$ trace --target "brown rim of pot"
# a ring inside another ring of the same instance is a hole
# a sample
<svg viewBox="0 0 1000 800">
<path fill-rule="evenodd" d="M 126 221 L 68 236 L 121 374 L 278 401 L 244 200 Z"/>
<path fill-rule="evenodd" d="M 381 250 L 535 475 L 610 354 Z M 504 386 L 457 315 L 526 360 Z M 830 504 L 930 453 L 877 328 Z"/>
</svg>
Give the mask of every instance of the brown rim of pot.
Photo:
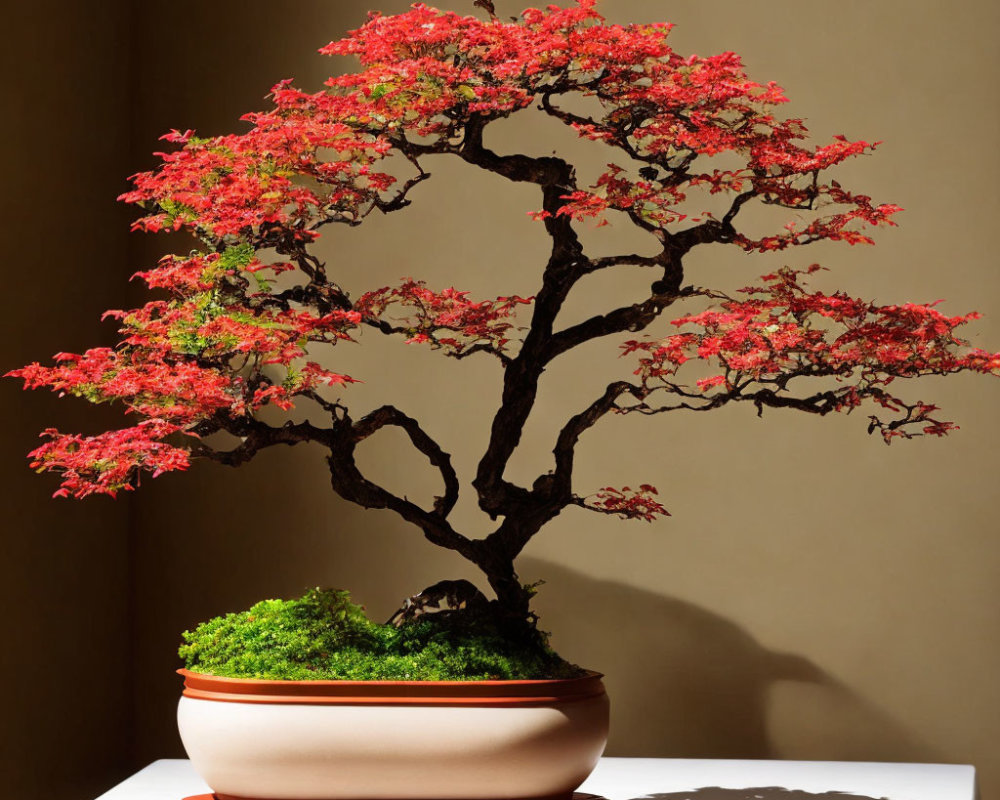
<svg viewBox="0 0 1000 800">
<path fill-rule="evenodd" d="M 179 669 L 177 673 L 184 677 L 183 696 L 195 699 L 256 704 L 422 705 L 435 706 L 534 706 L 583 700 L 605 694 L 601 673 L 588 671 L 582 676 L 568 679 L 473 681 L 348 681 L 328 680 L 302 681 L 232 678 L 210 675 Z"/>
</svg>

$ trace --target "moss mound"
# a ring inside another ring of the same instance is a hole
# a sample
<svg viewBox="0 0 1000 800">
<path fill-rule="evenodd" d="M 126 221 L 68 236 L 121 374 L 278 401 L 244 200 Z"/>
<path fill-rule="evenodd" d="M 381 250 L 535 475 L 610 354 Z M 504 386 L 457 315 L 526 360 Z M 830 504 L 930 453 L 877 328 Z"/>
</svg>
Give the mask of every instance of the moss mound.
<svg viewBox="0 0 1000 800">
<path fill-rule="evenodd" d="M 345 591 L 312 589 L 302 597 L 289 600 L 264 600 L 246 611 L 216 617 L 183 634 L 179 653 L 188 670 L 225 677 L 297 680 L 485 680 L 561 678 L 580 676 L 581 670 L 558 657 L 538 636 L 536 642 L 516 642 L 504 637 L 496 624 L 482 615 L 469 616 L 458 612 L 425 615 L 400 627 L 372 622 Z"/>
</svg>

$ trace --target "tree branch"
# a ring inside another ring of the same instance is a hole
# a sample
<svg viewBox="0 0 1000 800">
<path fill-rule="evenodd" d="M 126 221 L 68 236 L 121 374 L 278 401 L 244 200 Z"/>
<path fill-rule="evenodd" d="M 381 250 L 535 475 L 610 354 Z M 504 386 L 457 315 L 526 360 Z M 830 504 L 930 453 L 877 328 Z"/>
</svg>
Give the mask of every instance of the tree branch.
<svg viewBox="0 0 1000 800">
<path fill-rule="evenodd" d="M 406 420 L 411 419 L 388 406 L 386 410 L 380 409 L 354 424 L 348 415 L 335 422 L 331 432 L 330 455 L 327 459 L 334 491 L 344 499 L 370 509 L 390 509 L 404 519 L 420 528 L 429 541 L 444 548 L 455 550 L 468 559 L 477 562 L 482 543 L 470 540 L 455 531 L 447 521 L 445 515 L 454 501 L 447 487 L 444 498 L 436 498 L 434 511 L 427 511 L 403 497 L 399 497 L 364 477 L 355 463 L 355 451 L 358 443 L 386 424 L 400 425 L 412 438 L 422 442 L 417 448 L 425 448 L 431 452 L 432 463 L 439 467 L 445 477 L 446 487 L 451 485 L 450 462 L 437 445 L 423 440 L 423 432 Z"/>
<path fill-rule="evenodd" d="M 307 422 L 294 424 L 290 421 L 284 425 L 276 428 L 254 419 L 219 419 L 202 425 L 197 432 L 202 436 L 223 430 L 242 439 L 242 443 L 233 449 L 226 451 L 217 450 L 201 443 L 192 448 L 193 455 L 210 459 L 229 466 L 238 466 L 249 461 L 261 450 L 279 444 L 294 445 L 306 442 L 315 442 L 328 445 L 330 435 L 329 431 L 318 428 Z"/>
<path fill-rule="evenodd" d="M 555 320 L 570 290 L 585 272 L 587 264 L 581 245 L 568 216 L 557 214 L 563 196 L 575 189 L 574 169 L 564 160 L 557 158 L 534 158 L 522 155 L 500 156 L 482 146 L 484 119 L 473 117 L 466 126 L 466 136 L 459 153 L 465 160 L 515 181 L 532 182 L 542 186 L 542 209 L 548 212 L 543 224 L 552 241 L 550 256 L 543 274 L 541 289 L 536 293 L 530 327 L 518 354 L 506 365 L 501 403 L 492 423 L 489 444 L 479 463 L 473 485 L 477 490 L 480 507 L 494 519 L 501 515 L 531 513 L 532 501 L 529 491 L 504 480 L 503 475 L 508 461 L 519 444 L 524 425 L 535 402 L 539 380 L 545 365 L 543 354 L 553 330 Z"/>
<path fill-rule="evenodd" d="M 643 256 L 636 254 L 625 254 L 613 256 L 607 256 L 594 259 L 590 259 L 584 270 L 587 275 L 604 269 L 622 265 L 649 267 L 663 266 L 665 253 L 652 256 Z"/>
<path fill-rule="evenodd" d="M 473 114 L 466 123 L 464 140 L 457 152 L 463 160 L 517 182 L 532 182 L 544 187 L 551 186 L 560 186 L 566 194 L 574 189 L 573 168 L 569 163 L 559 157 L 532 157 L 521 154 L 506 155 L 502 156 L 483 146 L 483 133 L 488 121 L 485 117 Z"/>
<path fill-rule="evenodd" d="M 415 447 L 428 458 L 429 462 L 440 471 L 445 485 L 445 494 L 435 499 L 433 512 L 445 519 L 456 504 L 459 494 L 459 481 L 448 454 L 421 428 L 418 422 L 391 405 L 385 405 L 371 412 L 353 425 L 355 443 L 363 441 L 385 426 L 395 426 L 404 430 Z"/>
<path fill-rule="evenodd" d="M 405 207 L 411 203 L 407 196 L 411 189 L 425 180 L 431 177 L 431 173 L 425 171 L 420 169 L 419 173 L 405 181 L 403 185 L 390 200 L 385 200 L 375 197 L 369 210 L 365 215 L 376 208 L 384 214 L 387 214 Z M 410 159 L 413 163 L 419 167 L 415 159 Z"/>
<path fill-rule="evenodd" d="M 507 516 L 499 528 L 483 541 L 488 550 L 512 561 L 541 527 L 575 501 L 572 491 L 572 476 L 575 447 L 581 435 L 607 413 L 617 408 L 617 399 L 628 393 L 642 402 L 649 390 L 621 381 L 609 385 L 603 395 L 570 419 L 560 432 L 553 452 L 556 460 L 555 470 L 541 476 L 535 481 L 522 510 L 518 514 Z"/>
<path fill-rule="evenodd" d="M 438 348 L 443 347 L 445 356 L 460 360 L 477 353 L 487 353 L 495 357 L 505 366 L 512 362 L 512 357 L 491 344 L 484 342 L 478 342 L 459 351 L 449 349 L 438 342 Z M 362 319 L 362 323 L 386 335 L 400 335 L 413 336 L 413 329 L 392 324 L 377 317 L 366 316 Z M 433 333 L 440 331 L 455 331 L 447 326 L 434 326 L 423 330 Z"/>
<path fill-rule="evenodd" d="M 572 499 L 572 476 L 575 448 L 581 435 L 610 411 L 618 409 L 617 401 L 624 395 L 629 395 L 642 402 L 648 394 L 649 390 L 625 381 L 618 381 L 608 385 L 604 393 L 585 409 L 572 417 L 560 431 L 553 452 L 555 456 L 555 470 L 553 474 L 553 491 L 568 504 Z"/>
<path fill-rule="evenodd" d="M 602 315 L 597 315 L 554 334 L 549 340 L 544 356 L 546 363 L 561 354 L 588 341 L 608 335 L 627 331 L 638 332 L 643 330 L 663 313 L 665 309 L 679 299 L 697 295 L 698 291 L 691 288 L 683 289 L 672 287 L 676 281 L 672 279 L 669 286 L 666 281 L 658 281 L 652 285 L 650 297 L 640 303 L 622 307 Z"/>
</svg>

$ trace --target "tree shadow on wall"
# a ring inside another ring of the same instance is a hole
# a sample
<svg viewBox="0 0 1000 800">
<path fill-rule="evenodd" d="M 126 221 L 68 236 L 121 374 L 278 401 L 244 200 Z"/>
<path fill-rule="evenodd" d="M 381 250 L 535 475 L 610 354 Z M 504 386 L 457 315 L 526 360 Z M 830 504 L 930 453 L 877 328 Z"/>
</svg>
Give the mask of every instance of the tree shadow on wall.
<svg viewBox="0 0 1000 800">
<path fill-rule="evenodd" d="M 545 583 L 535 601 L 543 629 L 554 631 L 553 645 L 566 659 L 603 672 L 612 704 L 612 731 L 606 755 L 646 757 L 763 759 L 788 757 L 823 760 L 935 761 L 941 758 L 883 713 L 804 657 L 769 651 L 731 621 L 686 602 L 610 581 L 596 580 L 547 561 L 526 557 L 518 562 L 522 577 L 545 576 Z M 769 702 L 773 690 L 786 681 L 809 687 L 802 700 L 798 694 L 791 718 L 783 720 L 776 738 L 769 729 Z M 738 795 L 718 795 L 718 800 L 736 800 Z M 792 743 L 788 753 L 775 739 Z M 777 795 L 793 800 L 809 795 Z M 699 800 L 715 800 L 713 795 L 698 795 Z"/>
</svg>

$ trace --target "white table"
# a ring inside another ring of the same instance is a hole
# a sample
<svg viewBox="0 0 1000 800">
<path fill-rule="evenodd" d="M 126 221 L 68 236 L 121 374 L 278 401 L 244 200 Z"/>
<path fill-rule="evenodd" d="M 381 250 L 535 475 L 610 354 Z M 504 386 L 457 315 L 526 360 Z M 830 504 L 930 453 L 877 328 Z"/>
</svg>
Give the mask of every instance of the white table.
<svg viewBox="0 0 1000 800">
<path fill-rule="evenodd" d="M 753 793 L 764 800 L 810 800 L 809 793 L 823 796 L 825 800 L 853 800 L 852 795 L 877 800 L 977 800 L 975 769 L 971 766 L 953 765 L 870 763 L 860 762 L 819 762 L 603 758 L 594 773 L 580 788 L 579 793 L 594 795 L 607 800 L 634 800 L 658 796 L 664 800 L 687 800 L 688 791 L 704 787 L 743 789 L 754 787 L 781 787 L 798 793 L 773 791 Z M 101 796 L 96 800 L 177 800 L 211 791 L 196 774 L 187 760 L 158 760 Z M 730 800 L 726 793 L 691 792 L 689 800 Z M 744 794 L 731 795 L 732 800 L 743 800 Z M 678 792 L 684 793 L 682 797 L 663 797 Z M 846 794 L 826 797 L 832 791 Z"/>
</svg>

